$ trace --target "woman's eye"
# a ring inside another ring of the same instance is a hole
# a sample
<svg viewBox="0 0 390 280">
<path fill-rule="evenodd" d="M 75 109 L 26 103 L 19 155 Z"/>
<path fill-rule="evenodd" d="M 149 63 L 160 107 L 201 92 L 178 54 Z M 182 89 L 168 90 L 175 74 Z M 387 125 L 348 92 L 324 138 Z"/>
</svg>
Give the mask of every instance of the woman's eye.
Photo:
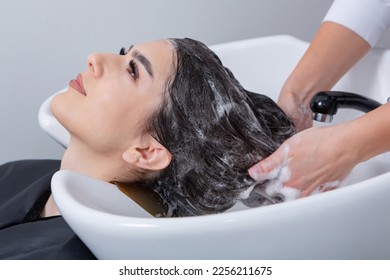
<svg viewBox="0 0 390 280">
<path fill-rule="evenodd" d="M 139 78 L 139 74 L 137 65 L 134 59 L 133 59 L 129 62 L 128 66 L 129 66 L 127 69 L 128 73 L 136 80 Z M 128 50 L 127 50 L 123 47 L 122 47 L 119 52 L 119 55 L 127 55 L 130 49 Z"/>
<path fill-rule="evenodd" d="M 129 68 L 127 70 L 132 77 L 133 77 L 135 81 L 136 80 L 140 77 L 139 76 L 138 68 L 136 63 L 133 58 L 129 63 Z"/>
<path fill-rule="evenodd" d="M 125 55 L 129 52 L 123 47 L 122 47 L 119 52 L 119 55 Z"/>
</svg>

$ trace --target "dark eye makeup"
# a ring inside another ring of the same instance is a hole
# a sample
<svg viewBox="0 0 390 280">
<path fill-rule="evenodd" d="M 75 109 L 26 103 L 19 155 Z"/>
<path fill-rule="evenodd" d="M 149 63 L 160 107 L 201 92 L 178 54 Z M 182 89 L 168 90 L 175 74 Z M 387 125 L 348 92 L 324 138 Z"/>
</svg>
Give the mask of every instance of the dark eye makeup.
<svg viewBox="0 0 390 280">
<path fill-rule="evenodd" d="M 137 64 L 135 61 L 135 59 L 131 59 L 129 62 L 127 70 L 130 75 L 136 80 L 139 78 L 139 73 Z M 127 55 L 131 47 L 127 50 L 123 47 L 122 47 L 119 52 L 119 55 Z"/>
</svg>

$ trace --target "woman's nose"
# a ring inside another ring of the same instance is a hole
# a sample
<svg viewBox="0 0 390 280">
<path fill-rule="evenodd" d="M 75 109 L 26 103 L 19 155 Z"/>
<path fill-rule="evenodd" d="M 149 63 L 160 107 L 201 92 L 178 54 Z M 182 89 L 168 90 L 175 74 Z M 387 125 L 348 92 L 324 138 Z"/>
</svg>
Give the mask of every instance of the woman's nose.
<svg viewBox="0 0 390 280">
<path fill-rule="evenodd" d="M 88 70 L 92 72 L 92 74 L 96 77 L 101 77 L 104 71 L 104 59 L 102 54 L 92 54 L 88 56 L 87 61 Z"/>
</svg>

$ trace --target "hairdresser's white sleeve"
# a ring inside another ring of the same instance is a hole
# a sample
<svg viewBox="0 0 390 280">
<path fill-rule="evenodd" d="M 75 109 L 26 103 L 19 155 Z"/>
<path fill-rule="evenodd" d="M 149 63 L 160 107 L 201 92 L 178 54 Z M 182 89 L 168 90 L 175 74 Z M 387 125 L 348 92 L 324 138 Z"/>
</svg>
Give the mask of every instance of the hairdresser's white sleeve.
<svg viewBox="0 0 390 280">
<path fill-rule="evenodd" d="M 335 0 L 328 12 L 323 21 L 331 21 L 342 25 L 354 31 L 364 39 L 373 47 L 382 34 L 390 25 L 390 0 Z"/>
</svg>

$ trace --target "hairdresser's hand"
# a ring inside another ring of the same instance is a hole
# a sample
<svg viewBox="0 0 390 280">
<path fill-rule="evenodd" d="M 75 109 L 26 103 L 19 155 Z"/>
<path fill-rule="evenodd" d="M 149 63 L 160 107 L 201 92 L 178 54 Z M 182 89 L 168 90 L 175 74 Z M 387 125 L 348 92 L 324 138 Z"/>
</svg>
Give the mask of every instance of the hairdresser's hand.
<svg viewBox="0 0 390 280">
<path fill-rule="evenodd" d="M 282 187 L 292 187 L 301 190 L 301 196 L 307 196 L 319 188 L 323 188 L 327 189 L 337 187 L 338 183 L 347 176 L 350 171 L 358 162 L 356 154 L 353 150 L 353 146 L 348 139 L 348 131 L 341 126 L 329 127 L 311 128 L 301 132 L 284 142 L 282 146 L 273 154 L 249 169 L 249 173 L 252 178 L 259 181 L 276 178 L 282 174 L 289 174 L 289 176 L 283 175 Z"/>
<path fill-rule="evenodd" d="M 312 117 L 312 112 L 308 104 L 307 105 L 291 92 L 283 89 L 280 95 L 277 103 L 282 109 L 293 121 L 297 131 L 301 131 L 313 126 Z"/>
</svg>

